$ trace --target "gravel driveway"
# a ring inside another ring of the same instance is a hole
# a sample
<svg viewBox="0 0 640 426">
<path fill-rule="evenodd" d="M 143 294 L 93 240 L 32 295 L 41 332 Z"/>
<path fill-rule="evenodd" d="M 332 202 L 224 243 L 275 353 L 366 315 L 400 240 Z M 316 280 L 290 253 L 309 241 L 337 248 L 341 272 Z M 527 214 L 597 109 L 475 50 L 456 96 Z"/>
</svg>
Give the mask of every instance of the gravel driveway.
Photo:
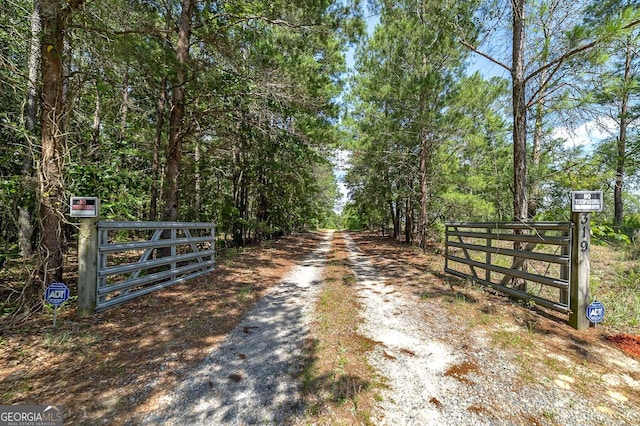
<svg viewBox="0 0 640 426">
<path fill-rule="evenodd" d="M 304 408 L 298 384 L 295 377 L 301 367 L 304 340 L 308 335 L 308 328 L 315 298 L 320 288 L 322 273 L 330 247 L 333 232 L 329 232 L 316 250 L 266 295 L 231 333 L 220 346 L 214 349 L 201 365 L 184 378 L 184 384 L 162 399 L 160 409 L 144 419 L 143 424 L 156 425 L 216 425 L 283 424 L 294 415 L 301 415 Z"/>
<path fill-rule="evenodd" d="M 362 305 L 361 333 L 379 343 L 371 354 L 370 363 L 387 381 L 373 420 L 380 425 L 635 425 L 640 424 L 640 409 L 621 403 L 615 416 L 605 412 L 579 396 L 568 387 L 555 383 L 522 383 L 517 365 L 507 352 L 495 347 L 481 331 L 466 331 L 461 319 L 454 318 L 435 301 L 422 301 L 417 297 L 411 297 L 385 280 L 349 237 L 345 235 Z M 328 232 L 317 250 L 262 299 L 251 312 L 205 360 L 185 378 L 184 383 L 160 401 L 161 407 L 154 413 L 145 417 L 143 424 L 204 425 L 287 424 L 304 422 L 304 404 L 296 377 L 302 366 L 304 341 L 307 337 L 315 300 L 320 289 L 323 270 L 333 234 Z M 460 347 L 473 349 L 461 352 Z"/>
<path fill-rule="evenodd" d="M 455 318 L 436 301 L 422 301 L 414 295 L 409 296 L 385 280 L 346 235 L 351 255 L 352 265 L 362 298 L 364 323 L 361 330 L 372 340 L 379 342 L 370 359 L 371 365 L 388 380 L 388 386 L 379 405 L 377 425 L 576 425 L 640 425 L 640 409 L 618 401 L 615 414 L 581 397 L 571 390 L 572 377 L 561 375 L 547 383 L 529 383 L 520 376 L 518 365 L 508 352 L 494 347 L 482 331 L 468 331 L 463 319 Z M 640 383 L 635 382 L 634 387 L 640 391 Z"/>
</svg>

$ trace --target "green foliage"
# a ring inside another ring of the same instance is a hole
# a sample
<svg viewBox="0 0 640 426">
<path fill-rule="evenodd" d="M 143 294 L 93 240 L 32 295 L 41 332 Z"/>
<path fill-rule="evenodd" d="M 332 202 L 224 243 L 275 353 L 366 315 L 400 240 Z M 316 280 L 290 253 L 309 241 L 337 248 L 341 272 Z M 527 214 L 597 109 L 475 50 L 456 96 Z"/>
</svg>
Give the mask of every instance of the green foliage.
<svg viewBox="0 0 640 426">
<path fill-rule="evenodd" d="M 631 240 L 628 235 L 624 234 L 621 230 L 613 228 L 607 225 L 597 224 L 591 224 L 591 232 L 594 244 L 604 244 L 608 241 L 613 241 L 619 243 L 627 244 L 631 244 Z"/>
<path fill-rule="evenodd" d="M 502 108 L 500 98 L 507 88 L 503 80 L 486 81 L 478 74 L 463 76 L 463 62 L 466 52 L 455 40 L 460 31 L 468 31 L 467 37 L 472 38 L 474 31 L 467 21 L 470 5 L 458 5 L 461 9 L 444 11 L 438 2 L 424 2 L 418 11 L 409 4 L 401 3 L 380 5 L 381 23 L 371 38 L 358 50 L 357 65 L 358 74 L 354 79 L 352 92 L 353 110 L 350 123 L 352 136 L 344 147 L 353 150 L 352 166 L 345 178 L 354 203 L 352 214 L 357 213 L 357 226 L 392 228 L 394 222 L 398 225 L 417 224 L 420 213 L 420 204 L 425 203 L 427 211 L 426 226 L 434 228 L 438 220 L 503 216 L 511 203 L 508 197 L 509 149 L 505 142 L 506 125 L 499 112 Z M 427 183 L 426 201 L 418 199 L 423 193 L 420 187 L 421 175 Z M 422 152 L 427 163 L 421 166 L 420 157 Z M 450 32 L 455 25 L 457 33 Z"/>
<path fill-rule="evenodd" d="M 361 230 L 366 229 L 366 219 L 362 218 L 360 213 L 356 210 L 356 206 L 351 203 L 347 203 L 342 212 L 341 219 L 345 229 L 352 231 L 357 231 Z"/>
<path fill-rule="evenodd" d="M 484 194 L 479 194 L 459 193 L 449 192 L 442 195 L 438 203 L 442 203 L 445 208 L 445 215 L 444 219 L 448 221 L 470 221 L 468 222 L 488 221 L 496 217 L 496 209 L 494 204 L 490 201 L 486 200 Z"/>
<path fill-rule="evenodd" d="M 637 212 L 631 213 L 629 213 L 625 215 L 625 219 L 624 228 L 630 230 L 635 230 L 640 229 L 640 212 L 635 211 Z"/>
<path fill-rule="evenodd" d="M 220 234 L 241 234 L 241 241 L 271 237 L 296 230 L 339 224 L 333 208 L 339 193 L 328 159 L 340 136 L 334 125 L 339 113 L 337 98 L 341 92 L 345 45 L 361 35 L 364 27 L 359 6 L 324 0 L 313 2 L 198 2 L 193 17 L 189 57 L 186 65 L 185 114 L 180 126 L 183 137 L 179 211 L 179 220 L 215 221 Z M 66 34 L 73 48 L 66 64 L 72 69 L 66 89 L 64 195 L 98 196 L 101 200 L 101 219 L 140 220 L 148 219 L 154 185 L 162 185 L 167 146 L 174 83 L 180 66 L 176 56 L 177 36 L 174 19 L 180 15 L 180 2 L 112 0 L 88 4 L 73 12 L 73 27 Z M 26 92 L 26 67 L 30 34 L 28 17 L 34 4 L 20 0 L 12 2 L 0 19 L 0 135 L 0 197 L 7 202 L 0 207 L 0 240 L 6 248 L 16 242 L 16 200 L 36 213 L 36 190 L 22 178 L 24 150 L 38 139 L 24 130 L 22 111 Z M 164 208 L 162 197 L 157 194 L 159 216 Z M 154 166 L 159 170 L 157 180 L 152 174 Z M 67 206 L 60 206 L 60 214 L 66 214 Z"/>
<path fill-rule="evenodd" d="M 464 11 L 458 10 L 455 18 L 435 2 L 422 2 L 419 6 L 381 1 L 370 3 L 380 16 L 380 24 L 373 35 L 358 49 L 356 77 L 353 82 L 353 135 L 347 146 L 355 151 L 353 166 L 346 179 L 361 217 L 367 220 L 369 226 L 391 222 L 398 214 L 414 224 L 419 211 L 419 140 L 421 131 L 433 136 L 430 157 L 428 214 L 432 223 L 440 218 L 509 220 L 511 216 L 513 185 L 512 151 L 505 134 L 508 128 L 503 119 L 509 112 L 504 106 L 505 81 L 484 82 L 478 74 L 462 78 L 455 60 L 465 55 L 450 44 L 448 29 L 457 25 L 458 36 L 472 44 L 476 29 L 466 23 Z M 637 27 L 622 28 L 637 19 L 637 8 L 630 3 L 611 0 L 586 8 L 587 4 L 550 6 L 545 2 L 529 5 L 527 69 L 533 70 L 559 59 L 557 66 L 542 68 L 528 78 L 529 91 L 536 94 L 529 101 L 532 106 L 541 101 L 540 143 L 535 165 L 529 168 L 528 178 L 537 195 L 538 206 L 535 220 L 567 220 L 569 191 L 579 189 L 601 189 L 605 191 L 607 214 L 613 211 L 611 187 L 619 154 L 614 140 L 592 152 L 569 148 L 564 141 L 552 138 L 554 129 L 575 120 L 575 108 L 591 103 L 610 104 L 624 92 L 636 94 L 626 118 L 635 120 L 637 116 L 637 54 L 632 57 L 632 78 L 622 85 L 624 41 L 637 47 Z M 633 185 L 638 167 L 635 128 L 628 128 L 625 180 Z M 484 2 L 475 15 L 481 28 L 495 30 L 500 14 Z M 601 78 L 582 98 L 569 90 L 566 81 L 595 80 L 593 64 L 598 64 Z M 596 39 L 599 49 L 589 49 L 563 62 L 562 55 Z M 616 114 L 617 108 L 599 109 L 598 118 Z M 509 63 L 510 47 L 506 43 L 504 62 Z M 623 233 L 610 236 L 624 241 Z M 419 103 L 426 98 L 430 104 Z M 625 194 L 625 204 L 631 195 Z"/>
<path fill-rule="evenodd" d="M 640 267 L 637 266 L 627 270 L 617 269 L 614 282 L 611 285 L 609 290 L 604 290 L 600 291 L 596 286 L 591 293 L 596 295 L 598 300 L 604 303 L 606 311 L 605 323 L 616 328 L 624 328 L 632 330 L 640 326 Z"/>
</svg>

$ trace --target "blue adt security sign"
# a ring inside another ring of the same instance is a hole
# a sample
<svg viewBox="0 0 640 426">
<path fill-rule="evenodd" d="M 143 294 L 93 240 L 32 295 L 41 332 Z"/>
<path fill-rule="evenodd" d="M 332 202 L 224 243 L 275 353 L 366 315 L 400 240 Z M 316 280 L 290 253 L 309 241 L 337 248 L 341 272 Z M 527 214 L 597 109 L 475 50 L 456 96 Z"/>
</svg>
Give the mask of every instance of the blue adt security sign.
<svg viewBox="0 0 640 426">
<path fill-rule="evenodd" d="M 70 292 L 68 287 L 62 283 L 53 283 L 46 288 L 45 295 L 45 300 L 49 303 L 57 307 L 66 301 L 69 297 Z"/>
<path fill-rule="evenodd" d="M 595 301 L 588 305 L 586 311 L 586 315 L 589 320 L 593 323 L 598 323 L 602 322 L 604 318 L 605 310 L 604 306 L 601 302 Z"/>
</svg>

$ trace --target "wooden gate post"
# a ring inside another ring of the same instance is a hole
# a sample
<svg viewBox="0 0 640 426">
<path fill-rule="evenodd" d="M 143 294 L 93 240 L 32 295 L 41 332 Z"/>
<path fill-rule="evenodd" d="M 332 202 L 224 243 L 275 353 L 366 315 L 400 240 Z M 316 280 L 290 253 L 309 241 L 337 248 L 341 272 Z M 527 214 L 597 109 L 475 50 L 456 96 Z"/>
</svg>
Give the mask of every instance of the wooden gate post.
<svg viewBox="0 0 640 426">
<path fill-rule="evenodd" d="M 590 219 L 591 213 L 587 212 L 574 212 L 572 214 L 572 222 L 574 223 L 571 254 L 570 306 L 571 312 L 569 318 L 569 324 L 579 330 L 587 329 L 590 323 L 586 315 L 586 309 L 589 303 L 590 296 L 589 292 L 590 276 Z"/>
<path fill-rule="evenodd" d="M 78 291 L 78 315 L 81 317 L 87 317 L 93 315 L 96 306 L 97 296 L 97 275 L 98 231 L 97 229 L 98 217 L 91 217 L 89 218 L 81 218 L 78 241 L 78 281 L 77 285 Z"/>
</svg>

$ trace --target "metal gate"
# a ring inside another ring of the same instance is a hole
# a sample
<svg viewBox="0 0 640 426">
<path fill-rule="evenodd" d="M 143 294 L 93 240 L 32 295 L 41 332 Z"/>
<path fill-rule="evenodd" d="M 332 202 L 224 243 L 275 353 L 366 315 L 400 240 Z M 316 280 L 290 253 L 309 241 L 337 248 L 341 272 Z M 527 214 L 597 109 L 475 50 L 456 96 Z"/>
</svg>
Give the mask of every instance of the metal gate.
<svg viewBox="0 0 640 426">
<path fill-rule="evenodd" d="M 215 261 L 215 232 L 213 223 L 145 222 L 111 222 L 99 221 L 98 226 L 98 277 L 96 310 L 102 310 L 125 302 L 134 298 L 207 273 L 214 269 Z"/>
<path fill-rule="evenodd" d="M 446 223 L 446 239 L 445 272 L 458 276 L 495 289 L 516 298 L 534 302 L 549 309 L 564 313 L 571 313 L 569 295 L 573 224 L 568 222 L 494 223 L 451 223 Z M 508 285 L 516 278 L 525 282 L 526 291 Z M 514 250 L 514 241 L 526 244 L 524 249 Z"/>
</svg>

